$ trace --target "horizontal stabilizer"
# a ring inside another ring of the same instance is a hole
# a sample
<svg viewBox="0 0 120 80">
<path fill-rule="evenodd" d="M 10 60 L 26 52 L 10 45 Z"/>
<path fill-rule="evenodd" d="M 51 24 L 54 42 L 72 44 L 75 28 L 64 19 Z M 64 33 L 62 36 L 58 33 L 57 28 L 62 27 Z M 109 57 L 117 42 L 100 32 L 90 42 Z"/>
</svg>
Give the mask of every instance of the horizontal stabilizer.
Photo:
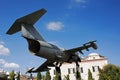
<svg viewBox="0 0 120 80">
<path fill-rule="evenodd" d="M 40 66 L 36 69 L 32 68 L 26 71 L 28 72 L 25 73 L 33 73 L 46 71 L 51 69 L 47 67 L 49 66 L 54 67 L 54 63 L 53 65 L 54 61 L 48 61 L 48 60 L 45 62 Z"/>
<path fill-rule="evenodd" d="M 13 34 L 21 30 L 21 25 L 23 24 L 34 25 L 40 17 L 41 17 L 45 14 L 46 10 L 45 9 L 41 9 L 37 11 L 27 15 L 16 20 L 9 30 L 8 29 L 7 34 Z"/>
</svg>

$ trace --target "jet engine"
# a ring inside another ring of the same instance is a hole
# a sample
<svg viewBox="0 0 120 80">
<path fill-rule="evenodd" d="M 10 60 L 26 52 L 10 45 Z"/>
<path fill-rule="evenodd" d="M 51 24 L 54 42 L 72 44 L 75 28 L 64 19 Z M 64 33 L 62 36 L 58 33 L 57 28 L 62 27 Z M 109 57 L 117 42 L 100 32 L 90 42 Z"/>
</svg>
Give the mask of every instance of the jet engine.
<svg viewBox="0 0 120 80">
<path fill-rule="evenodd" d="M 39 52 L 40 48 L 40 43 L 37 41 L 32 39 L 26 38 L 28 43 L 28 47 L 31 52 L 35 53 Z"/>
</svg>

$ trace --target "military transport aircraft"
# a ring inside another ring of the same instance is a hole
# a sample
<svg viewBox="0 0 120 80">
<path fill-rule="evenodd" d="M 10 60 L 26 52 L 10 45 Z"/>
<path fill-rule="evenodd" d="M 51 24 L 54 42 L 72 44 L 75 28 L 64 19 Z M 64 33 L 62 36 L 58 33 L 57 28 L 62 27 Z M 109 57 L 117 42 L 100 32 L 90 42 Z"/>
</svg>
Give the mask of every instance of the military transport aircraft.
<svg viewBox="0 0 120 80">
<path fill-rule="evenodd" d="M 9 30 L 8 29 L 7 34 L 10 34 L 11 35 L 21 30 L 22 32 L 22 36 L 26 39 L 28 43 L 29 51 L 33 54 L 39 57 L 41 57 L 47 59 L 45 63 L 43 63 L 40 67 L 36 68 L 37 69 L 32 68 L 28 71 L 26 72 L 30 73 L 35 72 L 39 72 L 49 70 L 48 66 L 52 67 L 56 67 L 54 68 L 58 71 L 60 70 L 60 66 L 65 62 L 69 63 L 74 62 L 75 62 L 77 67 L 78 65 L 79 67 L 78 62 L 81 62 L 81 60 L 78 54 L 77 54 L 78 52 L 83 54 L 82 51 L 82 50 L 86 50 L 89 51 L 89 49 L 87 48 L 93 47 L 91 48 L 97 49 L 97 45 L 96 45 L 95 41 L 91 41 L 82 45 L 81 47 L 74 48 L 66 50 L 63 50 L 56 46 L 50 43 L 49 43 L 43 39 L 43 38 L 37 31 L 33 25 L 36 23 L 39 18 L 43 16 L 46 12 L 46 10 L 45 9 L 41 9 L 37 11 L 20 18 L 16 20 Z"/>
</svg>

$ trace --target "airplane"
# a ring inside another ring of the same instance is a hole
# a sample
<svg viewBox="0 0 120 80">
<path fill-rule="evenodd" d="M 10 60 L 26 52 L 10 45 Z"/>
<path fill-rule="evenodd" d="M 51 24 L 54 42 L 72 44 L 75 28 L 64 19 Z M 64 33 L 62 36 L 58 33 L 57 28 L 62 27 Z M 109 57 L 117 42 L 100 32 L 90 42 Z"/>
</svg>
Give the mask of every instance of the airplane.
<svg viewBox="0 0 120 80">
<path fill-rule="evenodd" d="M 37 69 L 32 68 L 26 72 L 30 73 L 46 71 L 50 69 L 49 67 L 55 67 L 56 71 L 60 72 L 60 66 L 65 62 L 70 63 L 75 62 L 77 67 L 78 66 L 80 65 L 77 63 L 81 62 L 81 60 L 78 54 L 78 52 L 82 54 L 84 53 L 81 51 L 85 50 L 89 51 L 89 48 L 97 49 L 96 41 L 91 41 L 82 45 L 82 46 L 66 50 L 64 50 L 53 44 L 47 42 L 35 28 L 34 25 L 39 19 L 40 18 L 47 12 L 44 8 L 43 8 L 39 10 L 27 15 L 17 19 L 6 33 L 7 34 L 11 35 L 17 32 L 21 31 L 22 33 L 22 37 L 23 37 L 27 40 L 28 44 L 29 51 L 33 54 L 39 57 L 45 58 L 46 60 L 40 67 L 36 68 Z"/>
</svg>

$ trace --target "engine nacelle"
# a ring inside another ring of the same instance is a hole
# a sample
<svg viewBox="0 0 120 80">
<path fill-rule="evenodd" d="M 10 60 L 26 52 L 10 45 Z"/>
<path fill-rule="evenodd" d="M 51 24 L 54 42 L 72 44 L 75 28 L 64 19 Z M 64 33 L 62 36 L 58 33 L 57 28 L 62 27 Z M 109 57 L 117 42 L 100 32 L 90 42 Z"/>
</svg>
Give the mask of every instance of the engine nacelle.
<svg viewBox="0 0 120 80">
<path fill-rule="evenodd" d="M 28 43 L 28 47 L 31 52 L 35 53 L 39 52 L 41 44 L 40 46 L 40 43 L 38 41 L 31 39 L 27 39 Z"/>
<path fill-rule="evenodd" d="M 56 58 L 56 54 L 58 53 L 60 49 L 53 45 L 43 41 L 35 40 L 27 38 L 26 38 L 28 42 L 28 47 L 31 53 L 32 52 L 34 55 L 45 58 L 53 60 L 51 59 Z M 51 57 L 51 55 L 52 55 L 52 56 Z"/>
</svg>

